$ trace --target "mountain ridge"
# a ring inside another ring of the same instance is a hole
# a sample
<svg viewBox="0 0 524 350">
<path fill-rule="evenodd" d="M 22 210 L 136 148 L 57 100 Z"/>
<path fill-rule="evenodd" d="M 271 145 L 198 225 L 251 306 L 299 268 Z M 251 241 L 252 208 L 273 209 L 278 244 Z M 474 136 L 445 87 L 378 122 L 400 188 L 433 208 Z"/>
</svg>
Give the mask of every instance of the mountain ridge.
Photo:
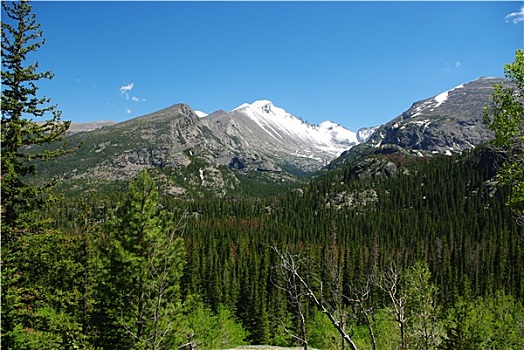
<svg viewBox="0 0 524 350">
<path fill-rule="evenodd" d="M 127 180 L 144 168 L 156 169 L 162 176 L 166 192 L 171 194 L 200 196 L 206 193 L 218 193 L 223 195 L 234 190 L 245 180 L 255 178 L 261 183 L 296 182 L 298 178 L 318 171 L 340 153 L 352 145 L 354 133 L 332 122 L 326 122 L 321 126 L 309 124 L 266 101 L 259 101 L 229 112 L 217 111 L 205 116 L 200 116 L 187 104 L 177 104 L 152 113 L 109 126 L 67 136 L 66 141 L 73 146 L 83 144 L 76 153 L 67 155 L 59 167 L 42 165 L 42 173 L 52 177 L 60 177 L 69 181 L 93 183 Z"/>
<path fill-rule="evenodd" d="M 81 181 L 109 181 L 129 179 L 144 168 L 152 168 L 162 173 L 169 193 L 181 194 L 198 193 L 197 195 L 217 192 L 223 195 L 236 189 L 247 178 L 268 183 L 295 182 L 298 178 L 314 174 L 329 165 L 329 169 L 367 154 L 371 150 L 390 145 L 387 152 L 397 149 L 411 150 L 421 155 L 435 153 L 454 154 L 476 146 L 490 139 L 492 135 L 483 123 L 484 106 L 489 105 L 494 83 L 507 82 L 499 78 L 480 78 L 416 102 L 401 115 L 380 126 L 360 129 L 357 134 L 331 121 L 312 124 L 292 115 L 267 99 L 242 104 L 229 112 L 220 110 L 204 115 L 195 111 L 187 104 L 176 104 L 152 113 L 109 126 L 68 136 L 66 140 L 73 145 L 85 144 L 74 154 L 69 155 L 61 167 L 43 167 L 46 175 Z"/>
</svg>

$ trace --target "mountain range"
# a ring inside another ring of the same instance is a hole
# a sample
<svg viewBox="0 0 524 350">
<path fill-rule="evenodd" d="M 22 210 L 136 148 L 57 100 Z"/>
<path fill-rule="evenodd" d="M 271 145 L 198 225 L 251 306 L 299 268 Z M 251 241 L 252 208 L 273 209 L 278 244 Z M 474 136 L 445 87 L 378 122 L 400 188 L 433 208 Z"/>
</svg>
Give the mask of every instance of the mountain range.
<svg viewBox="0 0 524 350">
<path fill-rule="evenodd" d="M 502 78 L 480 78 L 413 104 L 409 109 L 391 121 L 377 127 L 366 128 L 353 132 L 333 122 L 325 121 L 317 125 L 308 123 L 266 100 L 243 104 L 229 112 L 220 110 L 207 115 L 195 111 L 187 104 L 177 104 L 159 111 L 117 124 L 105 123 L 104 127 L 89 125 L 89 131 L 74 132 L 82 129 L 73 125 L 73 134 L 66 136 L 67 143 L 72 146 L 81 145 L 77 151 L 66 156 L 58 166 L 50 165 L 42 166 L 41 171 L 45 176 L 58 176 L 69 182 L 94 188 L 97 183 L 128 179 L 144 168 L 154 168 L 159 174 L 167 193 L 179 195 L 214 193 L 225 194 L 236 190 L 246 178 L 273 183 L 288 182 L 317 172 L 334 160 L 339 163 L 364 147 L 377 149 L 391 144 L 406 149 L 424 152 L 452 154 L 474 147 L 490 139 L 491 134 L 483 124 L 484 106 L 489 105 L 494 83 L 508 83 Z"/>
</svg>

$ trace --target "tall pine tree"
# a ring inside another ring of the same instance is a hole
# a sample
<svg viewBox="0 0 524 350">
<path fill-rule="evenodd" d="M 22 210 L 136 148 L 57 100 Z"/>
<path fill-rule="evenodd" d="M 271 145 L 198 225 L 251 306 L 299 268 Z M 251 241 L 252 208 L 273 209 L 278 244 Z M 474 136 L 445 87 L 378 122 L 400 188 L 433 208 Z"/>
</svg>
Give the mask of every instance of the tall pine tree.
<svg viewBox="0 0 524 350">
<path fill-rule="evenodd" d="M 100 243 L 100 255 L 102 270 L 100 277 L 100 305 L 99 314 L 95 317 L 103 322 L 96 324 L 100 335 L 98 345 L 103 348 L 152 349 L 172 349 L 178 345 L 180 332 L 183 327 L 183 305 L 181 296 L 180 283 L 185 263 L 185 252 L 183 239 L 178 236 L 178 226 L 171 213 L 159 209 L 157 186 L 145 169 L 131 183 L 123 204 L 107 222 Z"/>
<path fill-rule="evenodd" d="M 49 160 L 67 152 L 64 146 L 54 151 L 36 151 L 34 147 L 58 141 L 68 128 L 70 123 L 60 121 L 61 114 L 48 98 L 39 96 L 37 82 L 42 79 L 51 79 L 54 75 L 49 71 L 40 72 L 38 62 L 28 63 L 32 56 L 45 42 L 31 5 L 26 1 L 9 3 L 2 1 L 1 46 L 1 146 L 1 185 L 2 297 L 2 347 L 17 348 L 50 348 L 50 344 L 83 342 L 79 325 L 72 312 L 68 312 L 65 304 L 75 298 L 67 284 L 75 279 L 77 265 L 67 263 L 67 259 L 63 254 L 57 259 L 49 259 L 53 252 L 57 252 L 71 242 L 61 236 L 52 236 L 53 242 L 61 245 L 52 247 L 35 214 L 45 201 L 44 195 L 53 183 L 36 185 L 29 182 L 27 176 L 34 175 L 36 162 Z M 64 340 L 64 327 L 74 329 L 75 339 Z M 58 265 L 66 267 L 67 274 L 60 274 L 53 270 L 54 275 L 47 273 Z M 53 285 L 46 276 L 64 277 L 58 285 Z M 68 295 L 56 299 L 57 290 L 62 291 Z M 41 235 L 22 234 L 38 231 Z M 51 118 L 45 121 L 49 114 Z"/>
<path fill-rule="evenodd" d="M 2 241 L 6 242 L 28 227 L 32 219 L 27 215 L 42 204 L 42 195 L 50 187 L 50 183 L 38 185 L 31 184 L 23 178 L 35 174 L 35 161 L 46 161 L 66 153 L 65 147 L 52 151 L 35 152 L 27 149 L 31 146 L 46 144 L 60 140 L 69 127 L 70 122 L 61 122 L 61 114 L 56 105 L 50 105 L 50 99 L 44 96 L 39 98 L 37 82 L 42 79 L 50 79 L 54 76 L 50 71 L 38 72 L 39 62 L 27 63 L 31 55 L 44 44 L 43 34 L 28 1 L 10 3 L 2 2 L 3 10 L 1 52 L 2 63 L 1 78 L 2 83 L 1 102 L 1 186 L 2 208 L 1 212 L 2 228 Z M 53 117 L 39 124 L 37 118 L 46 118 L 49 113 Z"/>
</svg>

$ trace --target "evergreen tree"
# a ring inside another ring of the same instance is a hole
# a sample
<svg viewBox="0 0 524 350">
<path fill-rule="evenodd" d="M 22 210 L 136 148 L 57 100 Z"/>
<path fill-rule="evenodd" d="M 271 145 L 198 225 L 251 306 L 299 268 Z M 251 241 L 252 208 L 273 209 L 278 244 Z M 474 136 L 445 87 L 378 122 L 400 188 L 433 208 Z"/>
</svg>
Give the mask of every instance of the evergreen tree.
<svg viewBox="0 0 524 350">
<path fill-rule="evenodd" d="M 11 244 L 8 267 L 2 265 L 2 349 L 90 349 L 89 315 L 94 302 L 91 295 L 92 287 L 89 272 L 92 262 L 88 235 L 76 235 L 55 231 L 42 233 L 35 235 L 25 235 Z"/>
<path fill-rule="evenodd" d="M 31 184 L 24 179 L 25 176 L 35 174 L 35 160 L 46 161 L 68 152 L 62 147 L 54 151 L 35 152 L 27 149 L 30 146 L 47 144 L 59 140 L 71 123 L 60 121 L 61 114 L 56 105 L 50 105 L 50 98 L 37 96 L 38 89 L 36 82 L 42 79 L 50 79 L 54 76 L 50 71 L 38 72 L 39 63 L 26 64 L 31 54 L 44 44 L 43 34 L 28 1 L 21 1 L 10 4 L 2 2 L 3 11 L 1 52 L 2 62 L 1 79 L 2 83 L 1 104 L 1 186 L 2 208 L 1 212 L 2 230 L 2 243 L 12 239 L 16 232 L 28 227 L 31 220 L 27 217 L 31 211 L 39 207 L 42 201 L 41 195 L 49 188 L 50 184 L 37 185 Z M 50 113 L 53 117 L 42 124 L 33 119 L 46 117 Z"/>
<path fill-rule="evenodd" d="M 105 233 L 101 238 L 100 256 L 102 265 L 99 318 L 104 321 L 98 325 L 100 334 L 99 343 L 102 347 L 164 349 L 175 347 L 180 340 L 178 331 L 183 327 L 183 306 L 180 288 L 180 283 L 185 263 L 185 253 L 183 239 L 177 236 L 178 226 L 170 213 L 159 210 L 157 186 L 145 169 L 130 183 L 129 190 L 123 204 L 107 222 L 104 229 Z"/>
<path fill-rule="evenodd" d="M 28 63 L 30 56 L 44 44 L 43 34 L 28 1 L 10 3 L 2 2 L 1 77 L 1 178 L 2 304 L 2 345 L 14 348 L 49 348 L 53 346 L 78 346 L 85 341 L 81 322 L 76 311 L 71 309 L 68 304 L 74 304 L 77 295 L 73 289 L 78 287 L 78 273 L 82 276 L 82 266 L 62 255 L 54 252 L 77 254 L 75 250 L 67 251 L 67 246 L 76 244 L 76 240 L 59 232 L 43 232 L 38 212 L 45 200 L 44 195 L 53 183 L 35 185 L 27 180 L 26 176 L 35 174 L 36 161 L 47 161 L 67 152 L 64 146 L 54 151 L 37 151 L 34 147 L 58 141 L 69 127 L 69 122 L 62 122 L 56 105 L 50 105 L 50 98 L 38 96 L 37 82 L 42 79 L 52 79 L 51 71 L 39 72 L 38 62 Z M 50 271 L 50 266 L 64 268 L 68 273 L 61 275 L 56 271 Z M 52 118 L 39 124 L 34 118 L 46 118 L 49 113 Z"/>
</svg>

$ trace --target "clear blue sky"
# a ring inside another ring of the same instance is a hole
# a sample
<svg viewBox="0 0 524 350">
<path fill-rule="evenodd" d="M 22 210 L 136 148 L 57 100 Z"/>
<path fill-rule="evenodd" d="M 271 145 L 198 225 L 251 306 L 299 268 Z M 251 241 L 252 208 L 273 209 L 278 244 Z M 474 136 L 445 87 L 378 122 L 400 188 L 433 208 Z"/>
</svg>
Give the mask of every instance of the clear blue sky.
<svg viewBox="0 0 524 350">
<path fill-rule="evenodd" d="M 120 121 L 147 114 L 180 102 L 188 103 L 193 109 L 209 113 L 219 109 L 230 110 L 245 102 L 266 99 L 309 122 L 316 123 L 329 119 L 355 131 L 361 127 L 381 124 L 399 115 L 415 101 L 429 97 L 481 76 L 503 76 L 503 65 L 514 61 L 515 50 L 523 47 L 523 1 L 508 2 L 33 2 L 33 9 L 47 42 L 31 59 L 39 61 L 42 69 L 49 69 L 56 75 L 53 80 L 38 85 L 63 112 L 63 119 L 75 121 L 111 120 Z"/>
</svg>

